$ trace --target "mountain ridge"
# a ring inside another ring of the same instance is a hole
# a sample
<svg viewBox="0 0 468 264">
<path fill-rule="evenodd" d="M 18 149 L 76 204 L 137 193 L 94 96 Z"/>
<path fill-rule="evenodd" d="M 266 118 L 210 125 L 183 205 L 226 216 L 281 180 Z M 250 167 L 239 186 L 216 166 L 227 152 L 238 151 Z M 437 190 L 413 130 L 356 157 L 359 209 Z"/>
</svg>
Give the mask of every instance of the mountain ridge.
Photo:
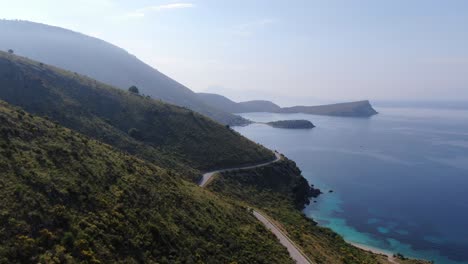
<svg viewBox="0 0 468 264">
<path fill-rule="evenodd" d="M 125 90 L 135 84 L 143 94 L 177 105 L 187 107 L 195 111 L 199 112 L 224 124 L 237 125 L 244 125 L 250 122 L 243 118 L 205 104 L 193 91 L 143 62 L 123 49 L 106 41 L 67 29 L 34 22 L 24 21 L 0 20 L 0 50 L 13 49 L 15 53 L 38 61 L 81 74 Z"/>
</svg>

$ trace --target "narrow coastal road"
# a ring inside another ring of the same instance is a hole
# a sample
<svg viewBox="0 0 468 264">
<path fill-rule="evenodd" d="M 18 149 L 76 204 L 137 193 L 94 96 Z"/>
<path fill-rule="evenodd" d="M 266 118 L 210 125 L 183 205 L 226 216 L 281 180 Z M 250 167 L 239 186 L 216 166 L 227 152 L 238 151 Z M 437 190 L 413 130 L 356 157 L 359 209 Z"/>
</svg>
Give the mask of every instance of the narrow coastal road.
<svg viewBox="0 0 468 264">
<path fill-rule="evenodd" d="M 266 217 L 261 213 L 258 213 L 260 212 L 254 210 L 253 215 L 268 229 L 276 236 L 282 245 L 286 247 L 292 259 L 296 261 L 296 263 L 301 264 L 312 264 L 298 248 L 279 228 Z"/>
<path fill-rule="evenodd" d="M 295 244 L 280 229 L 265 216 L 261 213 L 253 209 L 253 215 L 269 230 L 276 236 L 281 244 L 286 247 L 292 259 L 296 261 L 296 263 L 301 264 L 312 264 Z M 218 170 L 210 172 L 203 174 L 203 177 L 199 184 L 199 186 L 203 188 L 207 186 L 211 182 L 212 178 L 215 174 L 234 170 L 245 169 L 249 169 L 261 167 L 280 161 L 282 158 L 280 154 L 275 152 L 276 159 L 272 161 L 255 165 L 233 168 Z"/>
<path fill-rule="evenodd" d="M 229 171 L 249 169 L 261 167 L 277 162 L 282 158 L 280 154 L 275 152 L 275 160 L 268 162 L 249 166 L 232 168 L 217 170 L 205 173 L 202 178 L 202 179 L 199 184 L 200 187 L 206 187 L 206 185 L 208 185 L 212 178 L 215 174 Z"/>
</svg>

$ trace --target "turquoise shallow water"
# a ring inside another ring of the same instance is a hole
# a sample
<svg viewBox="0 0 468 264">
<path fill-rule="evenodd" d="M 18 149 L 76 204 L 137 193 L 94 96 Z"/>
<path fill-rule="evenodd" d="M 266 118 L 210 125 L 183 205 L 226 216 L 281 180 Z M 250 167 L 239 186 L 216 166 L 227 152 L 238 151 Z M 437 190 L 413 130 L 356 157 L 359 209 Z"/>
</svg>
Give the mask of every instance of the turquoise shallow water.
<svg viewBox="0 0 468 264">
<path fill-rule="evenodd" d="M 329 227 L 342 235 L 346 240 L 409 256 L 433 260 L 437 263 L 450 264 L 468 263 L 468 111 L 416 109 L 380 108 L 379 115 L 369 118 L 347 118 L 292 114 L 250 113 L 242 115 L 254 121 L 268 121 L 290 119 L 308 119 L 318 126 L 311 130 L 295 130 L 279 129 L 259 124 L 235 128 L 240 133 L 272 149 L 276 149 L 296 161 L 308 180 L 323 190 L 324 194 L 303 211 L 324 226 Z"/>
</svg>

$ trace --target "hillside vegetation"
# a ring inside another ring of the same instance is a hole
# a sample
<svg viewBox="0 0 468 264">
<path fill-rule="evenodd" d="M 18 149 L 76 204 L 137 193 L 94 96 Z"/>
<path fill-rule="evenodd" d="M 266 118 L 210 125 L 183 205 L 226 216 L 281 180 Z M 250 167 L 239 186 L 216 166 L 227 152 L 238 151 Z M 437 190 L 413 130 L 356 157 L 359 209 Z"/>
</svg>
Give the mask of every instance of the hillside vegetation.
<svg viewBox="0 0 468 264">
<path fill-rule="evenodd" d="M 58 123 L 164 167 L 182 171 L 191 177 L 196 177 L 200 173 L 191 169 L 205 170 L 221 167 L 229 167 L 271 160 L 274 156 L 272 152 L 252 142 L 231 129 L 188 109 L 179 107 L 126 91 L 120 90 L 80 75 L 0 51 L 0 99 L 23 108 L 27 111 L 41 116 L 45 116 Z"/>
<path fill-rule="evenodd" d="M 237 125 L 249 124 L 249 121 L 239 116 L 231 114 L 222 110 L 205 104 L 193 91 L 143 62 L 133 55 L 122 49 L 105 41 L 66 29 L 28 21 L 8 20 L 0 20 L 0 50 L 14 49 L 15 53 L 23 56 L 81 74 L 125 90 L 132 85 L 137 85 L 142 93 L 173 104 L 186 107 L 210 117 L 224 124 Z"/>
<path fill-rule="evenodd" d="M 12 107 L 0 101 L 0 217 L 1 224 L 0 241 L 0 263 L 213 263 L 292 263 L 287 252 L 277 241 L 245 208 L 172 175 L 174 173 L 158 167 L 46 120 Z"/>
</svg>

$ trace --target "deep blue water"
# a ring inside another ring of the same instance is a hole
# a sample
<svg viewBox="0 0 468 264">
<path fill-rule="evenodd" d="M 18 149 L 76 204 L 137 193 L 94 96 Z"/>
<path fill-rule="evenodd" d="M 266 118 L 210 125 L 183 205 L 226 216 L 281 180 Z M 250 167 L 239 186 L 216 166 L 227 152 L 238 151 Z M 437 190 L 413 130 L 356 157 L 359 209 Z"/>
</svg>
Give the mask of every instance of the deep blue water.
<svg viewBox="0 0 468 264">
<path fill-rule="evenodd" d="M 291 130 L 274 128 L 259 124 L 235 128 L 240 133 L 270 148 L 280 151 L 296 162 L 309 182 L 323 190 L 324 194 L 303 211 L 324 226 L 329 227 L 342 235 L 346 240 L 379 248 L 393 253 L 398 252 L 408 256 L 433 260 L 437 263 L 450 264 L 468 263 L 468 110 L 446 110 L 381 108 L 378 115 L 371 118 L 347 118 L 294 114 L 248 113 L 242 116 L 255 121 L 268 121 L 290 119 L 308 119 L 318 126 L 311 130 Z"/>
</svg>

